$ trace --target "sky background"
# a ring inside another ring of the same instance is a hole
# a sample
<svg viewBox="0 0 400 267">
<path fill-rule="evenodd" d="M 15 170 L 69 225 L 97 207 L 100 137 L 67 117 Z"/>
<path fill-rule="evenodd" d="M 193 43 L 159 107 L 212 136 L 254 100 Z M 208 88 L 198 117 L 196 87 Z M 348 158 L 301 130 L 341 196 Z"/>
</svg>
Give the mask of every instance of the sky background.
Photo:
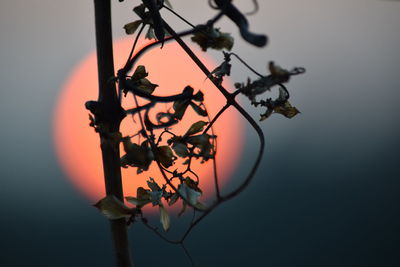
<svg viewBox="0 0 400 267">
<path fill-rule="evenodd" d="M 249 18 L 251 30 L 269 35 L 270 43 L 262 49 L 252 47 L 241 40 L 234 25 L 225 18 L 219 25 L 225 31 L 232 32 L 236 41 L 233 49 L 261 73 L 265 72 L 267 61 L 274 60 L 283 67 L 305 66 L 307 74 L 295 78 L 290 82 L 291 102 L 303 113 L 290 120 L 277 115 L 261 124 L 267 139 L 267 149 L 254 181 L 242 195 L 221 207 L 199 225 L 188 240 L 187 245 L 199 266 L 400 266 L 399 167 L 399 133 L 398 117 L 400 46 L 400 3 L 395 1 L 363 0 L 276 0 L 260 1 L 260 11 Z M 56 100 L 67 77 L 80 60 L 94 50 L 93 1 L 2 0 L 0 4 L 0 89 L 1 154 L 0 207 L 2 211 L 0 223 L 0 266 L 113 266 L 112 246 L 108 223 L 72 185 L 60 167 L 53 147 L 52 122 Z M 130 229 L 130 241 L 136 266 L 189 266 L 181 248 L 167 244 L 138 224 Z M 176 10 L 195 24 L 202 23 L 214 14 L 205 1 L 171 0 Z M 123 25 L 135 18 L 131 10 L 137 1 L 117 2 L 113 2 L 114 34 L 115 39 L 124 37 Z M 240 179 L 248 168 L 258 144 L 250 127 L 246 134 L 246 148 L 234 181 Z M 239 67 L 232 72 L 234 81 L 242 81 L 252 75 Z M 244 12 L 252 10 L 251 1 L 237 1 Z M 246 108 L 257 119 L 260 112 L 246 104 Z M 173 221 L 177 230 L 183 222 Z"/>
</svg>

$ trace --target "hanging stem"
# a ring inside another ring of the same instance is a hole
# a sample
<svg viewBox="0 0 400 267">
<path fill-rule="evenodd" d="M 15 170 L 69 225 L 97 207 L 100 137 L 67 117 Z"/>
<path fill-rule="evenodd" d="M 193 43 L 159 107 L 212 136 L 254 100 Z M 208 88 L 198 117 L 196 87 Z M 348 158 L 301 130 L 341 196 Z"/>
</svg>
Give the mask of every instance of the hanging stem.
<svg viewBox="0 0 400 267">
<path fill-rule="evenodd" d="M 124 116 L 122 107 L 120 106 L 114 82 L 109 82 L 110 78 L 114 76 L 114 69 L 112 45 L 111 16 L 111 7 L 110 0 L 94 0 L 96 42 L 98 71 L 99 91 L 98 102 L 102 115 L 102 120 L 107 127 L 108 133 L 100 133 L 103 167 L 106 191 L 106 195 L 113 195 L 123 201 L 123 195 L 121 175 L 119 145 L 115 142 L 107 142 L 107 134 L 119 132 L 120 123 Z M 120 219 L 116 220 L 110 220 L 111 229 L 116 257 L 116 267 L 132 267 L 132 263 L 128 245 L 127 230 L 125 219 Z"/>
</svg>

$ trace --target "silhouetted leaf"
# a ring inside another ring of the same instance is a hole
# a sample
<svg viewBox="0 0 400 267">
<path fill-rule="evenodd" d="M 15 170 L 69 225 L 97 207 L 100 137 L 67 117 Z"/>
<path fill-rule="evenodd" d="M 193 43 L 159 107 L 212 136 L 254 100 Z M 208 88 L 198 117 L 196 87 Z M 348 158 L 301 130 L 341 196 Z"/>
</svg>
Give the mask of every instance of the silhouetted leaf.
<svg viewBox="0 0 400 267">
<path fill-rule="evenodd" d="M 176 119 L 181 120 L 183 117 L 190 102 L 190 100 L 186 99 L 184 100 L 178 100 L 174 102 L 173 107 L 175 111 L 174 115 Z"/>
<path fill-rule="evenodd" d="M 123 27 L 125 30 L 126 34 L 131 35 L 129 34 L 134 34 L 135 32 L 142 23 L 142 20 L 138 20 L 127 24 Z"/>
<path fill-rule="evenodd" d="M 133 10 L 142 20 L 146 18 L 147 17 L 146 14 L 146 8 L 144 4 L 141 4 L 133 8 Z"/>
<path fill-rule="evenodd" d="M 149 11 L 149 15 L 152 23 L 152 27 L 154 31 L 154 35 L 157 39 L 163 43 L 165 34 L 165 32 L 162 18 L 161 17 L 156 1 L 152 0 L 142 0 L 142 1 L 145 5 Z M 146 37 L 147 39 L 147 34 Z"/>
<path fill-rule="evenodd" d="M 200 31 L 195 33 L 191 38 L 192 41 L 196 43 L 201 47 L 202 51 L 207 51 L 208 48 L 212 48 L 218 50 L 224 49 L 231 50 L 233 46 L 234 41 L 232 36 L 228 33 L 222 33 L 219 29 L 210 27 L 205 31 Z"/>
<path fill-rule="evenodd" d="M 198 91 L 193 97 L 192 99 L 195 101 L 200 102 L 204 101 L 204 94 L 200 91 Z"/>
<path fill-rule="evenodd" d="M 151 83 L 147 78 L 143 78 L 139 80 L 139 84 L 138 84 L 137 88 L 149 94 L 152 94 L 156 87 L 159 85 Z"/>
<path fill-rule="evenodd" d="M 130 91 L 132 91 L 132 93 L 136 93 L 141 95 L 140 93 L 142 92 L 146 94 L 152 94 L 155 89 L 159 85 L 151 83 L 146 77 L 148 76 L 145 66 L 141 65 L 139 65 L 135 70 L 133 74 L 130 79 L 126 79 L 124 83 L 128 86 L 124 86 L 123 91 L 125 95 Z"/>
<path fill-rule="evenodd" d="M 153 40 L 157 40 L 157 38 L 154 31 L 153 27 L 150 26 L 145 36 L 145 39 Z"/>
<path fill-rule="evenodd" d="M 151 195 L 149 191 L 150 190 L 146 190 L 142 187 L 138 187 L 137 189 L 137 193 L 136 197 L 134 197 L 128 196 L 124 198 L 130 203 L 135 205 L 140 208 L 149 203 L 151 203 Z"/>
<path fill-rule="evenodd" d="M 172 148 L 177 156 L 185 158 L 183 157 L 185 157 L 189 156 L 189 152 L 187 148 L 186 144 L 185 144 L 181 142 L 174 142 L 172 146 Z"/>
<path fill-rule="evenodd" d="M 161 191 L 162 189 L 153 178 L 149 178 L 149 181 L 148 179 L 147 183 L 149 187 L 152 191 Z"/>
<path fill-rule="evenodd" d="M 288 81 L 290 77 L 291 74 L 290 73 L 288 70 L 284 69 L 277 65 L 272 61 L 270 61 L 268 65 L 268 68 L 270 72 L 272 77 L 279 78 L 279 83 L 284 83 Z"/>
<path fill-rule="evenodd" d="M 209 159 L 214 157 L 214 147 L 210 141 L 211 138 L 216 138 L 213 136 L 208 135 L 210 134 L 203 134 L 199 135 L 196 135 L 185 138 L 185 141 L 190 144 L 199 149 L 199 151 L 198 156 L 202 157 L 205 162 Z"/>
<path fill-rule="evenodd" d="M 171 149 L 169 146 L 159 146 L 161 147 L 157 147 L 157 157 L 160 162 L 164 167 L 169 168 L 173 163 L 175 159 L 175 158 Z"/>
<path fill-rule="evenodd" d="M 208 124 L 208 122 L 203 121 L 199 121 L 195 123 L 191 125 L 191 126 L 188 130 L 184 135 L 184 137 L 186 137 L 198 133 L 203 130 L 204 126 Z"/>
<path fill-rule="evenodd" d="M 189 104 L 198 115 L 205 117 L 208 115 L 207 111 L 201 107 L 197 105 L 193 102 L 191 101 Z"/>
<path fill-rule="evenodd" d="M 289 118 L 291 118 L 295 116 L 299 113 L 300 113 L 298 109 L 295 107 L 291 106 L 291 104 L 287 101 L 282 105 L 277 106 L 274 108 L 274 112 L 277 113 L 281 114 L 286 117 Z"/>
<path fill-rule="evenodd" d="M 202 210 L 206 210 L 206 206 L 198 200 L 199 198 L 202 194 L 202 192 L 198 186 L 198 184 L 190 178 L 186 176 L 185 180 L 186 181 L 178 186 L 178 191 L 181 195 L 190 205 Z M 183 208 L 180 214 L 182 214 L 183 213 L 186 207 L 185 206 L 185 202 Z"/>
<path fill-rule="evenodd" d="M 97 202 L 94 206 L 99 209 L 99 210 L 103 215 L 112 220 L 117 219 L 130 217 L 132 214 L 132 209 L 128 208 L 124 203 L 114 196 L 113 195 L 109 195 Z"/>
<path fill-rule="evenodd" d="M 216 68 L 212 71 L 208 77 L 209 78 L 214 77 L 221 85 L 224 76 L 229 76 L 230 74 L 231 68 L 231 64 L 229 63 L 231 59 L 231 54 L 227 53 L 223 51 L 224 57 L 224 61 Z"/>
<path fill-rule="evenodd" d="M 139 80 L 144 78 L 148 76 L 148 72 L 147 74 L 145 66 L 141 65 L 139 65 L 135 70 L 131 78 L 133 80 Z"/>
<path fill-rule="evenodd" d="M 142 143 L 140 146 L 130 141 L 130 138 L 124 138 L 123 141 L 124 149 L 126 153 L 121 159 L 121 166 L 125 168 L 129 166 L 135 167 L 139 167 L 138 168 L 139 171 L 143 170 L 147 170 L 149 166 L 154 158 L 154 156 L 151 150 L 148 146 L 146 142 Z"/>
<path fill-rule="evenodd" d="M 273 111 L 272 109 L 267 109 L 267 111 L 263 114 L 260 115 L 260 121 L 263 121 L 270 117 L 272 115 Z"/>
<path fill-rule="evenodd" d="M 179 198 L 179 194 L 176 193 L 172 195 L 168 203 L 169 205 L 170 206 L 174 204 Z"/>
</svg>

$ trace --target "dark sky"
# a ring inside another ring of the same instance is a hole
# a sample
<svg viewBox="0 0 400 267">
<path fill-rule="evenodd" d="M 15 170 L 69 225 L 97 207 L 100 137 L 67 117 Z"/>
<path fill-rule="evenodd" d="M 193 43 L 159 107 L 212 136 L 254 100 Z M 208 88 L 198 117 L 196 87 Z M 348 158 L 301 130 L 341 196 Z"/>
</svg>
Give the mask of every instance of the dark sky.
<svg viewBox="0 0 400 267">
<path fill-rule="evenodd" d="M 267 138 L 267 149 L 254 181 L 242 195 L 221 207 L 199 225 L 188 240 L 187 245 L 199 266 L 316 266 L 400 266 L 400 213 L 399 206 L 399 135 L 398 116 L 400 48 L 400 4 L 394 1 L 362 0 L 344 1 L 306 0 L 260 1 L 260 11 L 249 18 L 253 31 L 266 33 L 271 41 L 266 48 L 256 49 L 241 41 L 236 30 L 227 19 L 219 25 L 226 31 L 231 31 L 236 39 L 234 50 L 248 60 L 259 72 L 264 72 L 267 61 L 273 60 L 285 67 L 304 66 L 308 72 L 290 83 L 292 102 L 303 113 L 290 120 L 278 115 L 261 124 Z M 91 1 L 2 0 L 0 4 L 0 80 L 2 85 L 0 101 L 1 151 L 0 207 L 2 211 L 0 226 L 0 266 L 113 266 L 113 256 L 108 223 L 70 183 L 60 167 L 54 151 L 51 127 L 55 102 L 66 77 L 80 60 L 94 49 L 93 5 Z M 181 248 L 167 244 L 138 224 L 131 228 L 129 234 L 136 266 L 189 266 Z M 171 1 L 176 9 L 196 24 L 204 21 L 212 15 L 205 1 Z M 124 36 L 122 26 L 133 18 L 131 11 L 134 1 L 113 1 L 115 38 Z M 244 155 L 234 180 L 240 179 L 246 171 L 257 146 L 255 135 L 249 127 Z M 235 81 L 245 80 L 249 74 L 234 68 L 232 75 Z M 182 230 L 185 220 L 173 220 L 173 234 Z M 237 1 L 244 10 L 251 10 L 251 1 Z M 257 119 L 260 112 L 245 104 L 250 113 Z"/>
</svg>

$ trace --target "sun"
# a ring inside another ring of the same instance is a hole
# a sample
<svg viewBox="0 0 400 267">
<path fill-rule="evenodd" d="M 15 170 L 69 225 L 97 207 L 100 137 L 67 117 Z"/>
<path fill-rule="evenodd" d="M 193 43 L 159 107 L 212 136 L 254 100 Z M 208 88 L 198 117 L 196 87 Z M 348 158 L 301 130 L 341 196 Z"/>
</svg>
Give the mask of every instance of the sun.
<svg viewBox="0 0 400 267">
<path fill-rule="evenodd" d="M 54 146 L 60 165 L 73 185 L 93 203 L 105 196 L 105 188 L 102 171 L 102 164 L 99 137 L 89 125 L 88 112 L 84 106 L 85 101 L 97 99 L 98 89 L 95 51 L 92 52 L 75 67 L 63 86 L 55 107 L 53 128 Z M 165 95 L 181 92 L 184 87 L 188 85 L 192 86 L 196 91 L 201 90 L 204 94 L 205 102 L 211 119 L 226 102 L 226 100 L 176 43 L 167 43 L 162 49 L 158 48 L 153 49 L 139 60 L 138 64 L 146 66 L 150 81 L 159 85 L 154 94 Z M 232 109 L 224 113 L 214 128 L 218 143 L 216 159 L 218 166 L 218 172 L 220 187 L 224 185 L 233 174 L 239 161 L 243 146 L 244 128 L 238 114 Z M 150 176 L 162 184 L 162 178 L 156 164 L 152 163 L 148 172 L 136 175 L 136 168 L 122 169 L 124 196 L 135 196 L 137 187 L 142 186 L 146 187 L 146 181 Z M 200 186 L 203 190 L 203 198 L 208 198 L 214 194 L 214 181 L 212 161 L 208 161 L 206 164 L 194 163 L 193 168 L 200 177 Z M 124 64 L 131 47 L 132 40 L 127 38 L 114 42 L 114 52 L 116 69 Z M 189 110 L 182 121 L 172 130 L 178 134 L 184 134 L 191 124 L 202 119 Z M 130 117 L 126 117 L 121 125 L 121 131 L 124 136 L 135 134 L 135 125 Z M 210 69 L 214 68 L 218 65 L 198 49 L 192 47 Z M 128 100 L 123 102 L 124 108 L 134 107 L 133 102 L 128 96 Z M 163 104 L 158 104 L 162 110 L 168 108 Z M 225 85 L 229 88 L 233 86 L 228 80 Z"/>
</svg>

